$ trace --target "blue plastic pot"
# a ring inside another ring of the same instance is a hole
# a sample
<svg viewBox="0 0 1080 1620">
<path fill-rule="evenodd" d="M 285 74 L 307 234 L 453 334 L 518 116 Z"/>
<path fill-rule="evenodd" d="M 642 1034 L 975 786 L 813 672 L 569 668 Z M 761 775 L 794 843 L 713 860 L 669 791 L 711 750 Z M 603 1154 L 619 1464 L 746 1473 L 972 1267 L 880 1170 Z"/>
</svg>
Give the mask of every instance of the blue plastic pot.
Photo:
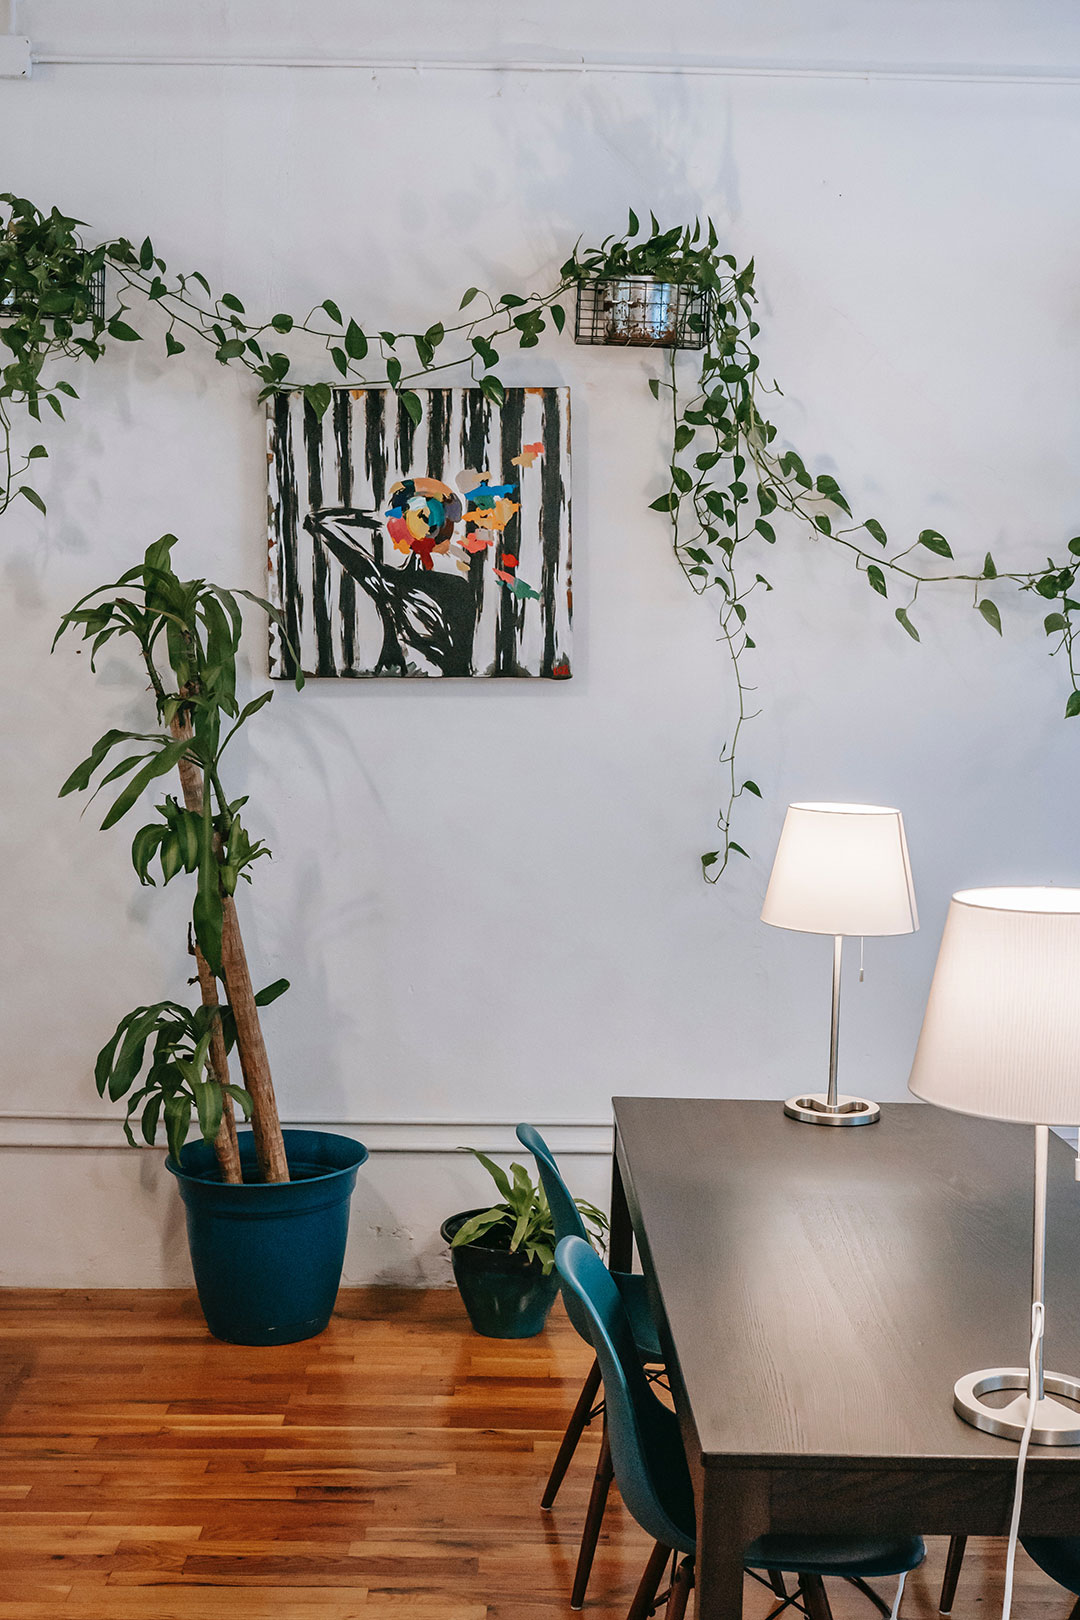
<svg viewBox="0 0 1080 1620">
<path fill-rule="evenodd" d="M 473 1329 L 482 1336 L 507 1339 L 532 1337 L 542 1332 L 559 1288 L 559 1279 L 554 1267 L 546 1277 L 540 1263 L 519 1252 L 484 1244 L 467 1244 L 450 1250 L 455 1279 Z M 481 1209 L 465 1211 L 447 1218 L 440 1228 L 442 1238 L 450 1245 L 458 1229 Z"/>
<path fill-rule="evenodd" d="M 336 1301 L 345 1251 L 351 1195 L 358 1170 L 369 1156 L 365 1145 L 337 1134 L 286 1129 L 283 1134 L 291 1180 L 287 1183 L 264 1183 L 255 1179 L 258 1173 L 252 1133 L 240 1132 L 240 1155 L 245 1179 L 242 1185 L 222 1183 L 212 1146 L 198 1140 L 183 1147 L 179 1164 L 169 1156 L 165 1166 L 177 1179 L 186 1210 L 188 1238 L 197 1291 L 210 1333 L 223 1341 L 248 1345 L 288 1344 L 315 1336 L 326 1327 Z"/>
</svg>

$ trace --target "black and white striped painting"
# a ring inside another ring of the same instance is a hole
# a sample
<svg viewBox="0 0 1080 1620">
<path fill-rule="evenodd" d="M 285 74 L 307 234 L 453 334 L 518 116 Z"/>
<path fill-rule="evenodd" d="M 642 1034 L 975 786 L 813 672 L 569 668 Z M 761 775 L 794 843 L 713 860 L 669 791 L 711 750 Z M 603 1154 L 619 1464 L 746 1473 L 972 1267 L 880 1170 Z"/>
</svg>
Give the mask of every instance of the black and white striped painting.
<svg viewBox="0 0 1080 1620">
<path fill-rule="evenodd" d="M 336 389 L 321 419 L 300 390 L 282 392 L 269 400 L 269 597 L 284 617 L 284 634 L 271 628 L 270 674 L 291 679 L 299 666 L 310 677 L 570 677 L 571 587 L 569 389 L 508 387 L 501 407 L 476 388 L 420 390 L 421 420 L 414 422 L 391 390 Z"/>
</svg>

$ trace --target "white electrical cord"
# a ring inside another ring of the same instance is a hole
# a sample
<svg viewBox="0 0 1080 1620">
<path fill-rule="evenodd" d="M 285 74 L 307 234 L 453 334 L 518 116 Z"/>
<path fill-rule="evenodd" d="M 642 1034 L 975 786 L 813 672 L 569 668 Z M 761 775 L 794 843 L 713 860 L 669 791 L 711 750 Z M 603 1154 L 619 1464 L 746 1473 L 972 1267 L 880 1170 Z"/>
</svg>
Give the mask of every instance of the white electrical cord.
<svg viewBox="0 0 1080 1620">
<path fill-rule="evenodd" d="M 1002 1611 L 1002 1620 L 1011 1620 L 1014 1570 L 1022 1505 L 1025 1466 L 1037 1409 L 1036 1389 L 1038 1351 L 1043 1336 L 1045 1308 L 1041 1300 L 1032 1304 L 1032 1333 L 1029 1350 L 1028 1375 L 1029 1408 L 1018 1452 L 1015 1488 L 1008 1543 Z"/>
</svg>

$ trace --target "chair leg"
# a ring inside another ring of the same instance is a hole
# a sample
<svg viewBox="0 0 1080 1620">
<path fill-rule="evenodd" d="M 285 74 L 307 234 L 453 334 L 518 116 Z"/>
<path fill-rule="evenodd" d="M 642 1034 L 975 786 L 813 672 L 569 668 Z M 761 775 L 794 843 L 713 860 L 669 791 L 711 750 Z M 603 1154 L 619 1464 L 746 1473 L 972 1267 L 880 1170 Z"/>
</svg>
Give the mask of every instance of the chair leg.
<svg viewBox="0 0 1080 1620">
<path fill-rule="evenodd" d="M 627 1620 L 649 1620 L 655 1606 L 657 1594 L 668 1562 L 671 1556 L 671 1549 L 657 1541 L 651 1552 L 627 1616 Z"/>
<path fill-rule="evenodd" d="M 905 1571 L 900 1574 L 892 1608 L 890 1615 L 889 1620 L 898 1620 L 899 1612 L 908 1572 Z"/>
<path fill-rule="evenodd" d="M 606 1417 L 600 1453 L 597 1463 L 585 1524 L 583 1529 L 570 1606 L 575 1611 L 583 1607 L 587 1587 L 613 1473 Z"/>
<path fill-rule="evenodd" d="M 939 1600 L 939 1611 L 942 1615 L 951 1613 L 968 1538 L 964 1536 L 954 1535 L 950 1540 L 943 1583 Z"/>
<path fill-rule="evenodd" d="M 583 1432 L 589 1421 L 593 1405 L 599 1388 L 601 1376 L 598 1362 L 594 1359 L 568 1424 L 549 1476 L 541 1501 L 541 1508 L 547 1510 L 552 1507 Z"/>
<path fill-rule="evenodd" d="M 768 1581 L 776 1595 L 780 1598 L 786 1601 L 788 1596 L 782 1573 L 774 1570 L 768 1572 Z"/>
<path fill-rule="evenodd" d="M 885 1620 L 892 1620 L 894 1606 L 889 1606 L 869 1584 L 860 1577 L 849 1576 L 844 1578 L 858 1590 L 874 1605 Z"/>
<path fill-rule="evenodd" d="M 690 1592 L 694 1582 L 694 1560 L 687 1555 L 679 1564 L 671 1589 L 665 1613 L 665 1620 L 684 1620 Z"/>
<path fill-rule="evenodd" d="M 1070 1613 L 1069 1620 L 1080 1620 L 1080 1597 L 1078 1597 L 1077 1601 Z"/>
<path fill-rule="evenodd" d="M 822 1577 L 814 1575 L 801 1574 L 799 1578 L 799 1588 L 810 1620 L 832 1620 L 832 1613 Z"/>
</svg>

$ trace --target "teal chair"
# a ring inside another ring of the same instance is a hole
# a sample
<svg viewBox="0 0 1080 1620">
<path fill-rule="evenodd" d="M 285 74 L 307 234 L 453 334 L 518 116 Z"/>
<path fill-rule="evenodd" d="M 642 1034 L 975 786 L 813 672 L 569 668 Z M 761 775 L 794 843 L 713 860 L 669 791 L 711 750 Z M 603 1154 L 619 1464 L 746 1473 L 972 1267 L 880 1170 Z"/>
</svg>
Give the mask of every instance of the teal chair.
<svg viewBox="0 0 1080 1620">
<path fill-rule="evenodd" d="M 1069 1615 L 1069 1620 L 1076 1620 L 1080 1613 L 1080 1537 L 1062 1536 L 1054 1537 L 1021 1537 L 1021 1543 L 1032 1560 L 1047 1574 L 1079 1599 Z"/>
<path fill-rule="evenodd" d="M 667 1600 L 666 1620 L 682 1620 L 693 1581 L 696 1533 L 692 1487 L 677 1418 L 659 1399 L 643 1373 L 627 1311 L 611 1275 L 588 1243 L 573 1235 L 559 1242 L 555 1259 L 564 1286 L 573 1293 L 586 1316 L 604 1383 L 608 1431 L 616 1480 L 626 1508 L 656 1543 L 629 1612 L 628 1620 L 645 1620 L 657 1608 L 657 1593 L 669 1561 L 674 1573 Z M 900 1576 L 890 1615 L 896 1620 L 907 1572 L 921 1564 L 926 1552 L 920 1536 L 868 1539 L 795 1535 L 766 1535 L 749 1544 L 744 1556 L 748 1573 L 784 1597 L 769 1619 L 793 1602 L 814 1620 L 829 1620 L 831 1613 L 822 1578 L 836 1576 L 863 1585 L 867 1577 Z M 798 1591 L 788 1597 L 783 1580 L 785 1572 L 797 1576 Z M 881 1606 L 876 1593 L 865 1591 Z"/>
<path fill-rule="evenodd" d="M 586 1226 L 546 1141 L 534 1127 L 525 1123 L 517 1125 L 517 1138 L 533 1156 L 551 1212 L 557 1242 L 571 1235 L 589 1243 Z M 613 1473 L 610 1448 L 605 1428 L 579 1551 L 570 1604 L 575 1611 L 583 1605 Z M 645 1291 L 643 1276 L 615 1271 L 611 1275 L 629 1319 L 636 1355 L 642 1365 L 662 1370 L 663 1354 Z M 601 1382 L 600 1364 L 594 1360 L 569 1422 L 551 1470 L 540 1505 L 550 1510 L 585 1427 L 604 1409 L 596 1402 Z M 571 1288 L 563 1286 L 563 1298 L 572 1324 L 586 1344 L 593 1344 L 588 1316 Z"/>
</svg>

